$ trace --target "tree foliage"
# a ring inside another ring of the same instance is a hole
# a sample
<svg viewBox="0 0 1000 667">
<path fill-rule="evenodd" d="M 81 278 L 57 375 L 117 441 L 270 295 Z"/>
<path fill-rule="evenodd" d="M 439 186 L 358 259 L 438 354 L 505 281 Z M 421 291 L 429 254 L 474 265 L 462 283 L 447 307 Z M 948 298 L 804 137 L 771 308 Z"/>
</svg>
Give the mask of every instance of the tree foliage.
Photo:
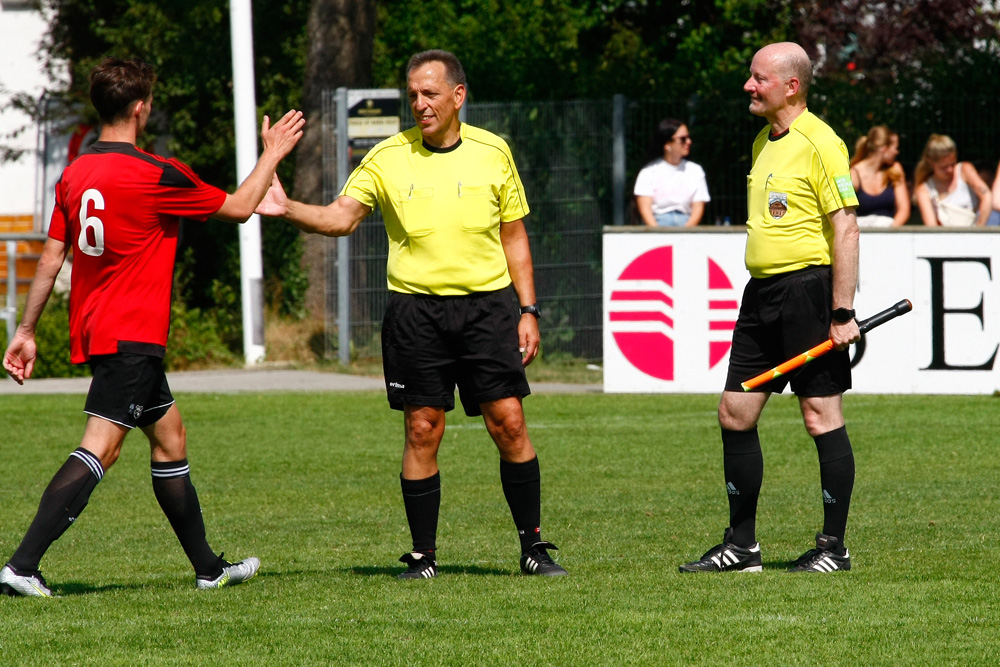
<svg viewBox="0 0 1000 667">
<path fill-rule="evenodd" d="M 411 53 L 430 48 L 445 48 L 459 54 L 467 71 L 475 100 L 509 100 L 605 98 L 618 92 L 637 97 L 687 96 L 718 75 L 746 70 L 746 55 L 764 43 L 786 37 L 783 3 L 760 0 L 673 1 L 521 0 L 442 0 L 430 12 L 420 0 L 389 0 L 378 5 L 374 79 L 384 85 L 402 86 L 404 64 Z"/>
<path fill-rule="evenodd" d="M 696 113 L 702 127 L 729 128 L 747 119 L 739 92 L 753 52 L 765 43 L 787 39 L 801 42 L 820 66 L 810 105 L 840 126 L 864 131 L 871 122 L 893 122 L 904 114 L 921 114 L 929 127 L 940 127 L 949 112 L 927 101 L 965 90 L 996 91 L 998 17 L 994 4 L 971 0 L 511 0 L 382 0 L 256 0 L 253 7 L 258 105 L 273 116 L 306 102 L 314 129 L 320 122 L 314 106 L 318 87 L 340 84 L 403 87 L 405 62 L 414 51 L 441 47 L 458 53 L 467 69 L 473 101 L 607 98 L 619 92 L 632 99 L 661 100 L 670 108 Z M 190 163 L 206 180 L 231 189 L 235 184 L 228 3 L 218 0 L 40 0 L 51 27 L 43 48 L 44 60 L 53 71 L 68 67 L 70 83 L 65 95 L 75 113 L 92 114 L 86 101 L 88 72 L 104 55 L 141 56 L 156 65 L 159 77 L 148 141 Z M 183 266 L 193 277 L 186 282 L 191 308 L 211 305 L 213 281 L 237 285 L 238 251 L 236 228 L 220 224 L 189 224 L 183 230 Z M 291 310 L 300 309 L 305 285 L 298 266 L 303 250 L 297 233 L 285 224 L 264 224 L 264 254 L 269 298 Z M 307 177 L 292 179 L 292 170 L 320 174 L 323 167 L 317 150 L 281 165 L 282 179 L 316 195 Z M 720 143 L 711 159 L 730 160 L 746 151 L 741 135 Z M 374 7 L 374 35 L 364 28 Z M 371 41 L 370 77 L 364 70 Z"/>
<path fill-rule="evenodd" d="M 140 141 L 146 148 L 166 152 L 191 165 L 206 181 L 232 191 L 236 185 L 229 13 L 229 3 L 217 0 L 192 3 L 179 0 L 43 0 L 42 9 L 51 27 L 41 48 L 45 66 L 52 73 L 68 71 L 69 87 L 60 93 L 71 114 L 96 125 L 97 117 L 88 101 L 89 71 L 106 56 L 140 57 L 155 65 L 158 75 L 150 124 Z M 303 23 L 309 0 L 257 1 L 254 18 L 257 95 L 259 110 L 274 118 L 300 103 L 305 53 Z M 192 307 L 213 306 L 212 280 L 238 286 L 238 234 L 235 226 L 218 223 L 184 223 L 181 239 L 182 249 L 190 248 L 184 267 L 191 275 L 185 297 Z M 272 303 L 293 310 L 302 296 L 284 286 L 302 282 L 296 273 L 298 234 L 284 226 L 274 225 L 263 227 L 264 262 Z M 282 165 L 281 170 L 290 174 L 290 165 Z"/>
</svg>

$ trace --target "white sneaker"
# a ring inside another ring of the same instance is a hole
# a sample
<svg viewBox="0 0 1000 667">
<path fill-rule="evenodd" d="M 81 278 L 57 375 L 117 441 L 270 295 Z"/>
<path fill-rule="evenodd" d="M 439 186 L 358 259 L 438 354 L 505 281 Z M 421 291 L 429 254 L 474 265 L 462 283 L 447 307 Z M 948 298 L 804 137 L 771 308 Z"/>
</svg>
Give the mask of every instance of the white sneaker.
<svg viewBox="0 0 1000 667">
<path fill-rule="evenodd" d="M 223 571 L 217 578 L 211 579 L 196 578 L 196 587 L 201 590 L 219 588 L 238 585 L 254 577 L 260 566 L 259 558 L 251 557 L 235 563 L 223 560 Z"/>
<path fill-rule="evenodd" d="M 0 571 L 0 587 L 5 594 L 13 596 L 46 597 L 55 597 L 50 590 L 40 572 L 36 571 L 29 575 L 20 575 L 7 563 Z"/>
</svg>

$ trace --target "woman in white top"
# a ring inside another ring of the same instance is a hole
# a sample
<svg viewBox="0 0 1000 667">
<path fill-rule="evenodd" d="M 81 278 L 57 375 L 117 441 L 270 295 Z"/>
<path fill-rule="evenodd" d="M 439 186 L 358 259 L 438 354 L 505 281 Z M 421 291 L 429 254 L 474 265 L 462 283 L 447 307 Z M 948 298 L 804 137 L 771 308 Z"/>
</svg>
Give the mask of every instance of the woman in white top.
<svg viewBox="0 0 1000 667">
<path fill-rule="evenodd" d="M 882 124 L 871 128 L 867 135 L 858 139 L 850 171 L 853 185 L 860 203 L 855 210 L 859 227 L 894 227 L 906 224 L 911 214 L 910 199 L 903 168 L 897 160 L 899 141 L 898 135 Z"/>
<path fill-rule="evenodd" d="M 924 224 L 928 226 L 984 226 L 992 208 L 990 190 L 970 162 L 958 162 L 956 145 L 952 139 L 945 135 L 931 134 L 915 171 L 915 188 L 914 193 Z"/>
<path fill-rule="evenodd" d="M 665 119 L 659 123 L 653 138 L 650 154 L 655 158 L 640 171 L 634 187 L 638 211 L 646 226 L 696 226 L 704 215 L 705 204 L 710 198 L 704 171 L 700 166 L 686 159 L 690 152 L 692 140 L 686 125 L 675 119 Z"/>
</svg>

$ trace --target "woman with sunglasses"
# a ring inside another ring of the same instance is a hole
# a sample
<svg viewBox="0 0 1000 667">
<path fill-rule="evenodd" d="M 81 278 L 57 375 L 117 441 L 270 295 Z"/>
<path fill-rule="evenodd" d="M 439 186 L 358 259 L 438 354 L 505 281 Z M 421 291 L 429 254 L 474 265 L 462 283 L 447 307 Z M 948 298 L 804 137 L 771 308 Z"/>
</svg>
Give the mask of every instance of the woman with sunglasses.
<svg viewBox="0 0 1000 667">
<path fill-rule="evenodd" d="M 701 166 L 687 160 L 693 141 L 687 126 L 678 120 L 669 118 L 660 121 L 652 138 L 648 162 L 638 175 L 634 189 L 638 211 L 644 224 L 651 227 L 662 226 L 697 226 L 704 215 L 705 205 L 710 199 L 705 174 Z"/>
</svg>

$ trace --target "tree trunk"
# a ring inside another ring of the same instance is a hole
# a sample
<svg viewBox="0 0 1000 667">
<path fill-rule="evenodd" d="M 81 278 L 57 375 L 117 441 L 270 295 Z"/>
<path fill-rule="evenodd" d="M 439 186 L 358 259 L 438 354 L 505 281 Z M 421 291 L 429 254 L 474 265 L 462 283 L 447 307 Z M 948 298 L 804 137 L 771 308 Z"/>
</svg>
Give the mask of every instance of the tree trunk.
<svg viewBox="0 0 1000 667">
<path fill-rule="evenodd" d="M 322 93 L 342 86 L 356 88 L 369 87 L 371 83 L 375 14 L 375 0 L 312 0 L 307 25 L 308 52 L 304 78 L 303 111 L 307 120 L 303 137 L 297 148 L 295 179 L 292 196 L 299 201 L 314 204 L 329 204 L 323 198 L 323 178 Z M 308 233 L 304 238 L 303 262 L 309 281 L 305 305 L 314 317 L 323 318 L 325 294 L 324 257 L 325 237 Z"/>
</svg>

